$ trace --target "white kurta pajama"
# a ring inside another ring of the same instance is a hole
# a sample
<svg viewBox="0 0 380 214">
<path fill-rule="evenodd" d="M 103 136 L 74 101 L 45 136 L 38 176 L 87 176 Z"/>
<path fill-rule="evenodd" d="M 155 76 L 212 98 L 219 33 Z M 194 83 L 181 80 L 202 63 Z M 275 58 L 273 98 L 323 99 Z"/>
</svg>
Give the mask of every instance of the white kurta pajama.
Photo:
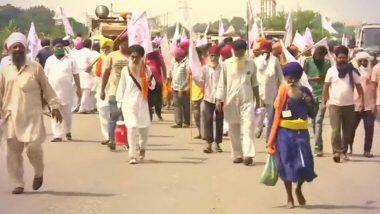
<svg viewBox="0 0 380 214">
<path fill-rule="evenodd" d="M 74 79 L 73 75 L 78 74 L 78 70 L 75 61 L 68 57 L 69 56 L 65 56 L 61 59 L 59 59 L 54 55 L 50 56 L 45 63 L 45 73 L 47 77 L 50 84 L 54 90 L 61 103 L 61 112 L 63 119 L 62 123 L 57 123 L 55 119 L 51 119 L 52 130 L 53 134 L 53 138 L 64 138 L 66 134 L 71 133 L 72 119 L 72 115 L 73 97 L 75 93 Z"/>
<path fill-rule="evenodd" d="M 93 74 L 91 73 L 86 72 L 87 68 L 92 65 L 95 61 L 94 56 L 91 50 L 87 48 L 83 48 L 79 50 L 75 49 L 71 51 L 70 55 L 75 61 L 78 67 L 79 74 L 80 78 L 82 92 L 82 96 L 80 101 L 80 105 L 79 112 L 88 112 L 94 110 L 95 106 L 94 105 L 94 98 L 90 96 L 92 96 L 91 90 L 93 89 L 95 82 L 95 78 Z"/>
<path fill-rule="evenodd" d="M 232 154 L 233 158 L 255 157 L 254 136 L 254 129 L 255 103 L 254 99 L 253 88 L 257 87 L 258 85 L 256 77 L 256 67 L 253 60 L 244 57 L 240 59 L 233 57 L 224 62 L 216 93 L 216 99 L 221 100 L 224 104 L 223 111 L 224 109 L 224 117 L 229 125 L 229 133 L 231 138 L 232 150 Z M 242 139 L 241 138 L 241 133 L 243 134 Z"/>
<path fill-rule="evenodd" d="M 23 176 L 23 160 L 22 153 L 25 148 L 30 162 L 34 169 L 35 177 L 42 177 L 44 166 L 43 161 L 43 153 L 41 143 L 46 139 L 46 133 L 43 121 L 43 114 L 41 94 L 52 109 L 59 109 L 60 105 L 59 100 L 49 83 L 40 64 L 36 62 L 27 61 L 25 65 L 19 70 L 13 64 L 4 66 L 0 73 L 0 96 L 1 118 L 5 120 L 5 131 L 7 142 L 7 166 L 9 174 L 13 183 L 17 187 L 24 187 Z"/>
<path fill-rule="evenodd" d="M 108 100 L 108 96 L 109 82 L 106 86 L 106 90 L 105 88 L 106 97 L 103 101 L 100 97 L 101 91 L 102 79 L 106 66 L 107 66 L 106 61 L 106 57 L 104 54 L 102 57 L 102 76 L 98 77 L 96 77 L 96 88 L 95 86 L 96 93 L 95 97 L 96 99 L 96 104 L 98 111 L 100 123 L 101 130 L 104 140 L 109 140 L 109 135 L 108 126 L 110 119 L 110 108 Z"/>
<path fill-rule="evenodd" d="M 141 91 L 136 85 L 133 80 L 130 76 L 128 66 L 125 66 L 122 71 L 116 94 L 116 99 L 118 103 L 118 106 L 121 106 L 124 122 L 126 126 L 128 131 L 129 155 L 130 158 L 138 158 L 139 153 L 138 152 L 140 149 L 145 150 L 148 139 L 148 129 L 151 123 L 150 116 L 148 101 L 144 99 Z M 154 79 L 153 79 L 150 86 L 150 89 L 155 89 L 155 84 Z M 136 77 L 136 79 L 140 84 L 142 88 L 141 77 Z M 151 76 L 151 72 L 148 68 L 146 69 L 148 76 Z"/>
</svg>

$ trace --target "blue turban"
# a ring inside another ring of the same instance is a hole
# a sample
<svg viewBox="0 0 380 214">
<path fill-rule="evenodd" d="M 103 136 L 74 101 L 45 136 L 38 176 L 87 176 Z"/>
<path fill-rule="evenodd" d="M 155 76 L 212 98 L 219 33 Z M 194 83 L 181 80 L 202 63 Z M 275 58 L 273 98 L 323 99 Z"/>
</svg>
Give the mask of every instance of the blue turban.
<svg viewBox="0 0 380 214">
<path fill-rule="evenodd" d="M 55 38 L 52 43 L 54 47 L 55 46 L 59 44 L 62 44 L 63 46 L 64 43 L 62 38 Z"/>
<path fill-rule="evenodd" d="M 291 62 L 287 64 L 286 64 L 284 68 L 283 67 L 283 72 L 284 76 L 290 76 L 296 78 L 298 80 L 302 77 L 303 71 L 303 69 L 301 65 L 297 62 Z"/>
</svg>

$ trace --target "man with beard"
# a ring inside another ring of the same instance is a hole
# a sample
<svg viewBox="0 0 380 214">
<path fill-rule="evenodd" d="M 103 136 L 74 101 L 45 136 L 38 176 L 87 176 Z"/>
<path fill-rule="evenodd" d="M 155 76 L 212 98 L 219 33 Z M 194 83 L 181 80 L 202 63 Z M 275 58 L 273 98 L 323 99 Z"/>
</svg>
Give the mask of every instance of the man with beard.
<svg viewBox="0 0 380 214">
<path fill-rule="evenodd" d="M 139 45 L 132 45 L 130 48 L 130 59 L 128 65 L 123 68 L 117 90 L 116 96 L 116 100 L 118 103 L 118 108 L 120 108 L 123 115 L 125 126 L 128 127 L 128 136 L 130 164 L 138 164 L 138 157 L 141 161 L 145 156 L 145 151 L 148 139 L 148 130 L 151 123 L 148 99 L 149 90 L 154 89 L 155 85 L 154 79 L 150 70 L 146 65 L 143 59 L 145 52 L 144 48 Z"/>
<path fill-rule="evenodd" d="M 225 118 L 229 125 L 229 133 L 231 138 L 233 162 L 237 164 L 243 162 L 246 166 L 254 164 L 253 158 L 255 157 L 254 136 L 254 128 L 255 102 L 257 107 L 260 106 L 260 100 L 258 87 L 258 83 L 256 77 L 256 67 L 254 61 L 246 56 L 247 44 L 244 40 L 239 39 L 239 40 L 234 41 L 233 46 L 234 57 L 231 58 L 225 61 L 223 65 L 216 92 L 216 105 L 217 111 L 221 112 L 223 108 Z"/>
<path fill-rule="evenodd" d="M 323 96 L 324 105 L 328 105 L 330 118 L 330 122 L 332 130 L 331 140 L 333 149 L 333 159 L 336 163 L 340 162 L 342 155 L 345 161 L 350 161 L 347 155 L 348 145 L 352 140 L 352 133 L 354 130 L 354 114 L 355 107 L 354 94 L 354 90 L 356 87 L 359 97 L 359 103 L 358 108 L 361 112 L 363 108 L 364 99 L 363 98 L 363 90 L 358 72 L 348 60 L 348 48 L 344 46 L 340 46 L 335 49 L 336 61 L 336 65 L 332 67 L 328 70 L 326 75 Z"/>
<path fill-rule="evenodd" d="M 40 64 L 27 60 L 26 56 L 27 38 L 22 34 L 17 32 L 11 34 L 7 40 L 7 42 L 12 59 L 12 63 L 4 67 L 0 73 L 0 96 L 1 118 L 6 121 L 4 133 L 6 134 L 7 144 L 7 168 L 15 188 L 12 192 L 14 194 L 20 194 L 24 192 L 23 169 L 23 160 L 22 153 L 25 148 L 30 162 L 34 169 L 33 190 L 37 190 L 42 186 L 44 166 L 43 159 L 43 151 L 41 145 L 44 141 L 46 137 L 46 133 L 42 115 L 43 99 L 47 102 L 51 109 L 53 118 L 60 122 L 63 120 L 59 110 L 60 106 L 59 100 L 49 83 Z"/>
<path fill-rule="evenodd" d="M 313 128 L 315 137 L 315 156 L 319 157 L 323 156 L 323 146 L 322 131 L 324 116 L 326 111 L 326 107 L 323 104 L 322 96 L 324 81 L 327 71 L 331 66 L 330 61 L 325 59 L 328 52 L 327 48 L 323 46 L 318 46 L 315 50 L 313 56 L 305 61 L 304 70 L 308 77 L 308 79 L 312 87 L 313 91 L 313 96 L 315 100 L 316 109 L 318 113 L 317 113 L 316 117 L 312 119 Z"/>
</svg>

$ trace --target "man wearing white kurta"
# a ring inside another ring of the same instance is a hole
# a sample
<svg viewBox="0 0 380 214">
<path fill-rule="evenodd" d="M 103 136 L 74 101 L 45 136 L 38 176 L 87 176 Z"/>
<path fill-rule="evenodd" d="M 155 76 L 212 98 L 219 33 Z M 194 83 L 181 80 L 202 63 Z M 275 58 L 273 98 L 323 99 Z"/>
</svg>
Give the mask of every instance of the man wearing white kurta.
<svg viewBox="0 0 380 214">
<path fill-rule="evenodd" d="M 58 123 L 53 118 L 51 121 L 53 136 L 52 142 L 62 142 L 62 139 L 66 136 L 67 140 L 72 140 L 71 132 L 72 118 L 72 113 L 73 99 L 75 90 L 79 98 L 81 94 L 80 81 L 78 71 L 75 61 L 66 55 L 64 50 L 63 41 L 61 38 L 53 39 L 54 55 L 50 56 L 46 61 L 44 70 L 49 82 L 60 100 L 61 104 L 61 111 L 63 118 L 63 123 Z M 76 90 L 73 84 L 75 81 Z"/>
<path fill-rule="evenodd" d="M 43 69 L 39 63 L 27 60 L 26 56 L 27 38 L 22 34 L 17 32 L 11 34 L 7 40 L 7 42 L 12 59 L 12 64 L 4 66 L 0 72 L 0 118 L 5 120 L 5 131 L 7 142 L 7 168 L 11 179 L 15 187 L 12 194 L 20 194 L 24 192 L 24 185 L 23 176 L 24 172 L 23 161 L 23 151 L 25 150 L 30 162 L 34 169 L 33 189 L 36 190 L 42 186 L 44 168 L 42 144 L 46 137 L 46 132 L 42 115 L 42 105 L 44 99 L 47 102 L 52 110 L 52 116 L 61 122 L 62 118 L 59 111 L 60 105 L 59 101 L 54 91 L 50 85 L 43 71 Z"/>
<path fill-rule="evenodd" d="M 128 131 L 128 136 L 130 164 L 137 164 L 137 158 L 143 159 L 145 156 L 145 150 L 148 139 L 148 129 L 151 123 L 148 101 L 148 89 L 154 89 L 155 83 L 150 70 L 144 63 L 142 58 L 145 53 L 144 48 L 138 45 L 134 45 L 130 47 L 131 54 L 129 64 L 123 68 L 117 90 L 116 99 L 119 108 L 121 107 L 125 125 Z"/>
<path fill-rule="evenodd" d="M 217 102 L 216 106 L 219 112 L 223 109 L 225 118 L 229 125 L 229 133 L 231 138 L 232 150 L 232 155 L 234 159 L 233 163 L 241 163 L 244 161 L 244 165 L 252 165 L 255 156 L 254 137 L 254 128 L 255 102 L 256 100 L 256 108 L 260 105 L 260 101 L 257 81 L 256 76 L 256 68 L 253 60 L 246 57 L 247 43 L 243 40 L 239 39 L 233 43 L 233 48 L 234 56 L 224 62 L 216 93 Z M 243 134 L 242 139 L 241 138 L 241 133 Z"/>
<path fill-rule="evenodd" d="M 74 49 L 70 54 L 70 55 L 75 61 L 78 67 L 79 74 L 80 78 L 82 92 L 82 96 L 80 100 L 80 104 L 79 113 L 90 113 L 93 109 L 94 111 L 94 103 L 92 98 L 91 97 L 91 89 L 93 88 L 95 79 L 94 75 L 92 73 L 92 65 L 95 61 L 97 59 L 93 59 L 93 55 L 91 51 L 87 46 L 91 47 L 91 44 L 86 44 L 87 47 L 84 47 L 78 50 L 79 49 Z"/>
<path fill-rule="evenodd" d="M 279 61 L 276 57 L 271 54 L 272 48 L 271 42 L 264 42 L 260 44 L 260 49 L 262 54 L 258 57 L 254 59 L 257 70 L 257 78 L 259 86 L 259 92 L 262 106 L 264 106 L 268 120 L 272 114 L 274 109 L 273 105 L 279 88 L 284 79 L 281 66 Z M 260 117 L 263 118 L 258 122 L 257 126 L 257 130 L 256 137 L 260 137 L 262 133 L 264 124 L 264 117 Z M 266 136 L 268 136 L 270 131 L 270 127 L 268 125 L 267 129 Z"/>
</svg>

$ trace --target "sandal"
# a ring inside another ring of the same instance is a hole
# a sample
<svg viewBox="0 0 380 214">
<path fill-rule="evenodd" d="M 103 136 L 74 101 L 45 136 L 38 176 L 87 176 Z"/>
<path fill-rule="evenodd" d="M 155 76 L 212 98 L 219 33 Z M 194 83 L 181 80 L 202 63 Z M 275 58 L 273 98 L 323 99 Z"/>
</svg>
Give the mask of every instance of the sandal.
<svg viewBox="0 0 380 214">
<path fill-rule="evenodd" d="M 212 145 L 208 145 L 203 151 L 204 153 L 209 154 L 213 152 L 211 146 Z"/>
</svg>

